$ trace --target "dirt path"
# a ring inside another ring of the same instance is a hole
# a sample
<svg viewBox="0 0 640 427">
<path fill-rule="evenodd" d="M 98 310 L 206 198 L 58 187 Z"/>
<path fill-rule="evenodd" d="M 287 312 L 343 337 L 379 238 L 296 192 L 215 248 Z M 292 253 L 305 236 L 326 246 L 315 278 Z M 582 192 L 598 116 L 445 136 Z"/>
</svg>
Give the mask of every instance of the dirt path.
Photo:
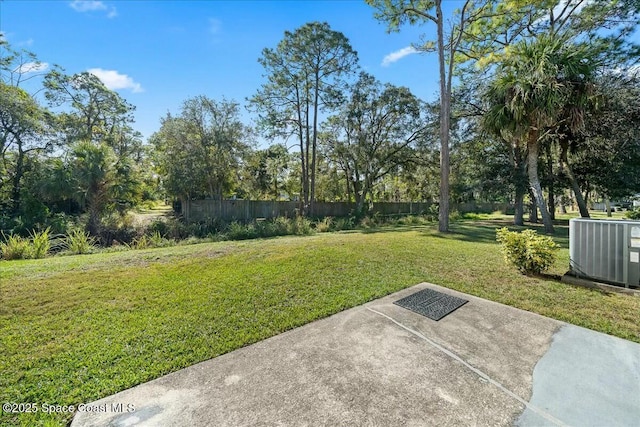
<svg viewBox="0 0 640 427">
<path fill-rule="evenodd" d="M 168 217 L 172 215 L 172 207 L 169 205 L 159 205 L 151 209 L 141 209 L 136 212 L 132 212 L 134 219 L 134 224 L 138 226 L 145 226 L 157 219 Z"/>
</svg>

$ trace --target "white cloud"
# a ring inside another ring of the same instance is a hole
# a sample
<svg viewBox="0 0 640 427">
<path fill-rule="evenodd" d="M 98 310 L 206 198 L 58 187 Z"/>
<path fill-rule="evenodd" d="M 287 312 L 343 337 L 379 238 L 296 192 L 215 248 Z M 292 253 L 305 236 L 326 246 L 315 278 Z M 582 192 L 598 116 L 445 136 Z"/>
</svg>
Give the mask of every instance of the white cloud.
<svg viewBox="0 0 640 427">
<path fill-rule="evenodd" d="M 101 1 L 97 0 L 74 0 L 69 4 L 73 9 L 79 12 L 84 12 L 102 10 L 106 10 L 107 6 Z"/>
<path fill-rule="evenodd" d="M 104 11 L 108 11 L 107 16 L 108 18 L 112 18 L 118 15 L 115 7 L 108 7 L 103 1 L 97 0 L 74 0 L 69 3 L 70 7 L 79 12 Z"/>
<path fill-rule="evenodd" d="M 22 74 L 26 73 L 39 72 L 48 69 L 49 64 L 45 62 L 28 62 L 19 66 L 15 71 Z"/>
<path fill-rule="evenodd" d="M 92 68 L 87 71 L 98 77 L 104 84 L 108 88 L 112 90 L 129 89 L 136 94 L 144 91 L 141 85 L 133 80 L 132 78 L 125 74 L 121 74 L 115 70 L 106 70 L 99 68 Z"/>
<path fill-rule="evenodd" d="M 382 66 L 388 66 L 393 63 L 409 55 L 414 54 L 420 52 L 412 46 L 408 46 L 401 49 L 391 53 L 385 56 L 382 62 Z"/>
</svg>

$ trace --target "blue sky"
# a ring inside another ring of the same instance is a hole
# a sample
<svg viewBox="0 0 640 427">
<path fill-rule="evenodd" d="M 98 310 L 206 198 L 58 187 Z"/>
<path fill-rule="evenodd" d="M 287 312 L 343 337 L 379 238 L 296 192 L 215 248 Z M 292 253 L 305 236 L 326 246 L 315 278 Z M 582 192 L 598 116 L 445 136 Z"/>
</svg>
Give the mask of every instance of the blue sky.
<svg viewBox="0 0 640 427">
<path fill-rule="evenodd" d="M 433 39 L 435 27 L 404 27 L 400 33 L 387 34 L 386 26 L 373 18 L 374 11 L 362 1 L 349 0 L 273 1 L 210 1 L 56 0 L 0 0 L 0 29 L 13 48 L 24 48 L 35 53 L 42 62 L 61 65 L 69 74 L 90 70 L 128 101 L 137 107 L 135 128 L 147 137 L 159 128 L 160 119 L 167 111 L 178 112 L 181 104 L 187 98 L 203 94 L 218 100 L 223 96 L 245 104 L 245 99 L 255 93 L 263 81 L 264 70 L 257 61 L 265 47 L 274 48 L 287 30 L 293 30 L 309 21 L 327 21 L 333 29 L 344 33 L 358 52 L 361 66 L 382 81 L 409 87 L 420 99 L 431 100 L 437 97 L 437 57 L 433 54 L 401 54 L 424 33 Z M 245 112 L 242 119 L 249 124 L 253 116 Z M 452 1 L 445 4 L 452 9 L 460 3 Z"/>
</svg>

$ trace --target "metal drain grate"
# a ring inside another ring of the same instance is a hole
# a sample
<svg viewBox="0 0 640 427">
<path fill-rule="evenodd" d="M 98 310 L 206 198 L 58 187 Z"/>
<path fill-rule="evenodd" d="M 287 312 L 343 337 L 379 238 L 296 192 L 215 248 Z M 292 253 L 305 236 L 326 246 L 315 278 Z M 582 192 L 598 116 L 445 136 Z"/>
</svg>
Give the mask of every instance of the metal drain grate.
<svg viewBox="0 0 640 427">
<path fill-rule="evenodd" d="M 397 305 L 429 318 L 437 321 L 449 314 L 468 302 L 467 300 L 452 296 L 429 289 L 424 289 L 420 291 L 394 302 Z"/>
</svg>

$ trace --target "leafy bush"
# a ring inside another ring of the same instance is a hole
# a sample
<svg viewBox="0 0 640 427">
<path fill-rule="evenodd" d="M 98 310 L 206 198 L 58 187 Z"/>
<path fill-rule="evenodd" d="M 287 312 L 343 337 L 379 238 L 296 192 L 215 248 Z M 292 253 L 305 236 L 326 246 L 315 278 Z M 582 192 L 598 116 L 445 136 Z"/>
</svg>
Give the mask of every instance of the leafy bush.
<svg viewBox="0 0 640 427">
<path fill-rule="evenodd" d="M 416 225 L 424 225 L 427 221 L 428 223 L 428 219 L 423 216 L 413 215 L 408 215 L 404 217 L 403 217 L 398 220 L 398 224 L 401 225 L 407 225 L 411 226 Z"/>
<path fill-rule="evenodd" d="M 288 235 L 292 233 L 292 220 L 288 218 L 284 217 L 277 217 L 272 220 L 271 224 L 273 225 L 274 229 L 274 235 L 278 235 L 280 236 L 284 235 Z"/>
<path fill-rule="evenodd" d="M 296 235 L 309 235 L 313 233 L 312 223 L 309 219 L 302 217 L 296 217 L 292 225 L 292 233 Z"/>
<path fill-rule="evenodd" d="M 149 237 L 151 246 L 154 247 L 158 247 L 156 248 L 163 247 L 172 246 L 175 242 L 162 236 L 158 231 L 154 231 Z"/>
<path fill-rule="evenodd" d="M 626 217 L 630 219 L 636 220 L 640 220 L 640 208 L 636 208 L 636 209 L 628 211 L 626 214 Z"/>
<path fill-rule="evenodd" d="M 327 232 L 331 230 L 333 225 L 333 218 L 331 217 L 326 217 L 321 220 L 318 220 L 315 224 L 315 230 L 318 232 Z"/>
<path fill-rule="evenodd" d="M 449 220 L 452 222 L 456 222 L 462 220 L 464 217 L 459 211 L 454 209 L 455 210 L 451 210 L 449 214 Z"/>
<path fill-rule="evenodd" d="M 96 243 L 94 238 L 87 233 L 79 229 L 71 231 L 67 237 L 66 245 L 68 250 L 73 254 L 87 254 L 93 252 Z"/>
<path fill-rule="evenodd" d="M 361 218 L 359 222 L 359 226 L 366 229 L 370 228 L 374 228 L 377 226 L 376 222 L 373 218 L 369 216 L 364 216 L 366 217 Z"/>
<path fill-rule="evenodd" d="M 31 234 L 31 254 L 33 258 L 43 258 L 47 255 L 49 251 L 51 246 L 50 235 L 50 227 L 47 227 L 44 231 L 38 232 L 32 231 Z"/>
<path fill-rule="evenodd" d="M 139 237 L 136 238 L 131 242 L 130 247 L 134 249 L 146 249 L 150 247 L 151 247 L 150 238 L 145 234 L 144 234 Z"/>
<path fill-rule="evenodd" d="M 64 213 L 56 213 L 51 216 L 48 222 L 50 229 L 50 234 L 66 234 L 69 230 L 73 228 L 75 224 L 75 217 Z"/>
<path fill-rule="evenodd" d="M 227 234 L 230 240 L 243 240 L 258 237 L 255 229 L 255 225 L 251 223 L 249 224 L 242 224 L 236 221 L 229 224 Z"/>
<path fill-rule="evenodd" d="M 7 241 L 0 243 L 0 250 L 3 259 L 8 260 L 27 259 L 32 257 L 32 248 L 29 239 L 16 235 L 12 234 L 7 237 L 3 234 L 3 238 Z"/>
<path fill-rule="evenodd" d="M 147 232 L 154 233 L 158 232 L 161 236 L 166 237 L 173 233 L 169 224 L 170 220 L 160 219 L 155 219 L 151 221 L 147 227 Z"/>
<path fill-rule="evenodd" d="M 435 204 L 429 206 L 426 210 L 424 214 L 424 217 L 430 222 L 434 222 L 438 221 L 439 217 L 439 206 Z"/>
<path fill-rule="evenodd" d="M 352 218 L 338 218 L 333 221 L 333 222 L 331 230 L 333 231 L 350 230 L 354 228 L 354 219 Z"/>
<path fill-rule="evenodd" d="M 48 253 L 51 246 L 49 233 L 51 228 L 47 228 L 43 231 L 38 233 L 34 229 L 30 233 L 30 237 L 26 238 L 18 235 L 12 234 L 8 236 L 2 235 L 6 242 L 0 243 L 0 257 L 6 260 L 26 259 L 37 258 L 44 258 Z"/>
<path fill-rule="evenodd" d="M 137 249 L 157 248 L 170 246 L 175 245 L 175 241 L 166 238 L 161 235 L 158 231 L 155 231 L 149 235 L 148 234 L 144 234 L 134 239 L 129 246 L 130 248 Z"/>
<path fill-rule="evenodd" d="M 115 241 L 126 244 L 133 241 L 136 235 L 142 234 L 142 230 L 136 228 L 134 221 L 134 216 L 130 214 L 126 214 L 122 215 L 116 212 L 113 212 L 102 219 L 99 229 L 99 238 L 98 240 L 102 246 L 111 246 Z"/>
<path fill-rule="evenodd" d="M 496 231 L 497 240 L 501 245 L 501 249 L 507 263 L 512 264 L 517 267 L 519 271 L 525 274 L 538 274 L 549 269 L 556 260 L 556 252 L 559 247 L 549 236 L 540 236 L 533 230 L 525 230 L 521 232 L 512 232 L 505 228 L 501 228 Z"/>
</svg>

